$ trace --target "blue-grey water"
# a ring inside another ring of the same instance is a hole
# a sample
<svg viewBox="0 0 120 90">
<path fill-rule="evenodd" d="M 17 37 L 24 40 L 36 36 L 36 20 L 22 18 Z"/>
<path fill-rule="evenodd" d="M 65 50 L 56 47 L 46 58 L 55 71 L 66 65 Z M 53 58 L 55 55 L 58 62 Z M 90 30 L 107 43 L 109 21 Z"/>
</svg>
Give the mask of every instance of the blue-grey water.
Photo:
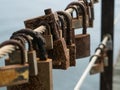
<svg viewBox="0 0 120 90">
<path fill-rule="evenodd" d="M 38 16 L 44 15 L 44 9 L 50 8 L 54 11 L 60 10 L 64 10 L 67 4 L 74 0 L 70 0 L 48 0 L 0 0 L 0 43 L 4 41 L 9 39 L 10 36 L 13 32 L 18 30 L 24 28 L 24 24 L 23 22 L 24 20 Z M 71 67 L 67 70 L 66 71 L 60 70 L 53 70 L 53 82 L 54 90 L 73 90 L 80 77 L 84 71 L 88 64 L 89 60 L 90 57 L 86 57 L 88 58 L 85 58 L 77 60 L 77 64 L 76 67 Z M 94 5 L 95 7 L 95 15 L 94 28 L 89 28 L 87 29 L 91 36 L 91 55 L 93 54 L 95 49 L 98 45 L 100 41 L 100 34 L 101 26 L 100 28 L 101 22 L 101 3 L 99 3 Z M 88 75 L 83 84 L 81 88 L 81 90 L 99 90 L 99 74 L 97 74 L 92 76 Z M 119 30 L 119 26 L 120 24 L 119 19 L 118 21 L 115 25 L 115 39 L 114 44 L 115 42 L 114 49 L 114 61 L 116 60 L 119 50 L 120 46 L 120 42 L 117 41 L 120 39 Z M 120 3 L 119 0 L 114 0 L 116 1 L 115 6 L 115 18 L 119 16 Z M 4 61 L 0 60 L 0 65 L 3 65 Z M 0 88 L 0 90 L 6 90 L 6 88 Z M 80 33 L 79 30 L 75 33 Z"/>
</svg>

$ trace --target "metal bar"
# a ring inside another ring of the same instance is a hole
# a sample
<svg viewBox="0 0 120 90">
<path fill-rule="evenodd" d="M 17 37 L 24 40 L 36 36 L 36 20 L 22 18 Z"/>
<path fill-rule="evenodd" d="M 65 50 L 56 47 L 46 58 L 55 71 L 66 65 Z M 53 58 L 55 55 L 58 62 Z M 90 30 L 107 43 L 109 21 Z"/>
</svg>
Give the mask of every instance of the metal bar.
<svg viewBox="0 0 120 90">
<path fill-rule="evenodd" d="M 5 45 L 7 46 L 2 46 L 4 47 L 0 48 L 0 58 L 4 57 L 6 54 L 10 53 L 15 50 L 15 46 L 11 45 Z M 46 29 L 46 27 L 45 26 L 41 26 L 33 30 L 36 32 L 38 32 L 43 33 Z"/>
<path fill-rule="evenodd" d="M 85 71 L 82 75 L 75 87 L 74 90 L 79 90 L 83 82 L 91 69 L 98 57 L 94 56 L 91 60 L 89 64 L 85 70 Z M 109 39 L 109 37 L 110 36 L 106 35 L 103 40 L 102 43 L 102 44 L 106 45 L 106 44 Z M 101 51 L 101 50 L 98 49 L 95 53 L 95 55 L 100 55 Z M 98 46 L 102 49 L 104 48 L 103 45 Z"/>
<path fill-rule="evenodd" d="M 103 36 L 108 33 L 109 34 L 111 35 L 111 38 L 114 43 L 113 39 L 114 41 L 114 0 L 102 0 L 102 7 L 101 20 L 102 18 L 101 23 L 101 41 L 103 37 Z M 102 74 L 101 72 L 100 79 L 100 90 L 112 90 L 113 88 L 112 89 L 113 75 L 113 49 L 114 51 L 113 47 L 112 48 L 112 50 L 109 50 L 107 54 L 108 54 L 109 62 L 109 66 L 104 68 L 104 72 Z M 112 46 L 113 46 L 114 46 L 113 44 L 112 42 Z"/>
</svg>

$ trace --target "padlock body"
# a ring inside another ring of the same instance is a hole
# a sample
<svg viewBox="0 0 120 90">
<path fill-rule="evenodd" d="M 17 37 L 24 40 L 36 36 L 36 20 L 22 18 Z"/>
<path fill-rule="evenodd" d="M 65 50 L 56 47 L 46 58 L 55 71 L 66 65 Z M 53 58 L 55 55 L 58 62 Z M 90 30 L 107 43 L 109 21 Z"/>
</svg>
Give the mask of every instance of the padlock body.
<svg viewBox="0 0 120 90">
<path fill-rule="evenodd" d="M 29 65 L 27 64 L 23 65 L 17 64 L 19 65 L 15 64 L 17 65 L 11 65 L 3 67 L 0 67 L 0 87 L 3 86 L 7 86 L 16 85 L 20 84 L 27 83 L 29 79 Z"/>
<path fill-rule="evenodd" d="M 29 79 L 29 83 L 27 83 L 19 85 L 11 86 L 7 87 L 7 90 L 53 90 L 53 83 L 52 79 L 53 81 L 52 76 L 52 60 L 50 59 L 45 60 L 47 61 L 40 61 L 39 57 L 38 59 L 37 57 L 38 71 L 38 75 L 36 76 L 30 76 Z"/>
<path fill-rule="evenodd" d="M 54 41 L 53 46 L 54 48 L 53 49 L 48 51 L 48 57 L 51 58 L 52 58 L 53 62 L 53 68 L 56 69 L 67 69 L 69 66 L 69 56 L 67 48 L 66 43 L 64 39 L 65 38 L 61 38 L 58 40 Z"/>
<path fill-rule="evenodd" d="M 53 49 L 53 36 L 51 35 L 43 35 L 44 39 L 45 37 L 46 43 L 46 48 L 47 50 L 52 49 Z"/>
<path fill-rule="evenodd" d="M 82 58 L 85 57 L 90 56 L 90 35 L 88 34 L 77 34 L 75 37 L 76 51 L 76 59 Z"/>
<path fill-rule="evenodd" d="M 38 69 L 36 55 L 36 51 L 32 50 L 33 51 L 29 51 L 28 54 L 28 62 L 30 67 L 29 68 L 29 75 L 32 76 L 36 76 L 38 73 Z"/>
<path fill-rule="evenodd" d="M 20 50 L 15 50 L 17 51 L 13 51 L 12 53 L 9 53 L 9 60 L 5 60 L 5 64 L 8 65 L 21 63 L 21 54 Z M 17 59 L 17 60 L 16 61 L 16 59 Z"/>
<path fill-rule="evenodd" d="M 9 58 L 7 59 L 5 59 L 5 65 L 7 65 L 18 64 L 19 63 L 20 65 L 21 61 L 21 51 L 19 50 L 15 50 L 17 51 L 13 51 L 12 53 L 9 53 Z M 27 63 L 28 61 L 27 51 L 25 49 L 25 59 Z M 17 59 L 17 60 L 16 61 L 16 59 Z"/>
<path fill-rule="evenodd" d="M 75 44 L 70 44 L 72 45 L 67 45 L 67 46 L 69 49 L 70 61 L 70 66 L 75 66 L 76 64 L 76 48 Z"/>
<path fill-rule="evenodd" d="M 72 21 L 72 28 L 76 29 L 81 28 L 82 28 L 82 18 L 81 17 L 79 18 L 73 18 Z"/>
<path fill-rule="evenodd" d="M 104 64 L 102 62 L 98 64 L 94 64 L 90 71 L 91 76 L 93 74 L 100 73 L 104 71 Z"/>
</svg>

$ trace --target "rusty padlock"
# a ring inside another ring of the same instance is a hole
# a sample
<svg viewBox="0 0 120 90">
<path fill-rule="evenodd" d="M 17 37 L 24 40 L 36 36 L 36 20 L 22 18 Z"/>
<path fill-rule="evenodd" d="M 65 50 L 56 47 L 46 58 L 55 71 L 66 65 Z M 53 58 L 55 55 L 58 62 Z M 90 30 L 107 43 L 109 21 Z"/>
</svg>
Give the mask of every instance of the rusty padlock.
<svg viewBox="0 0 120 90">
<path fill-rule="evenodd" d="M 74 12 L 71 13 L 72 19 L 72 28 L 77 29 L 78 29 L 82 27 L 82 17 L 80 17 L 78 10 L 79 9 L 75 6 L 71 5 L 70 7 L 69 5 L 66 9 L 66 10 L 70 8 L 71 8 L 75 11 L 76 15 L 75 18 L 73 14 Z"/>
<path fill-rule="evenodd" d="M 92 67 L 90 71 L 90 75 L 91 75 L 104 72 L 104 67 L 103 58 L 100 54 L 100 56 L 98 55 L 94 55 L 91 57 L 91 60 L 94 56 L 98 57 L 95 63 Z"/>
<path fill-rule="evenodd" d="M 57 35 L 53 33 L 53 31 L 58 34 L 58 30 L 57 33 L 55 29 L 56 29 L 56 23 L 54 22 L 58 20 L 58 18 L 55 13 L 49 13 L 52 12 L 50 8 L 49 11 L 50 9 L 50 12 L 46 12 L 47 8 L 46 10 L 44 10 L 46 14 L 47 15 L 37 17 L 35 18 L 29 19 L 24 21 L 25 27 L 30 29 L 33 30 L 40 26 L 40 23 L 44 21 L 45 22 L 50 25 L 50 29 L 53 30 L 51 32 L 53 36 L 53 37 L 53 41 L 56 36 Z M 55 35 L 53 35 L 53 34 L 54 34 Z"/>
<path fill-rule="evenodd" d="M 29 74 L 30 76 L 34 76 L 38 74 L 37 62 L 36 57 L 37 59 L 36 55 L 36 51 L 33 49 L 32 42 L 28 36 L 24 34 L 20 33 L 13 36 L 14 37 L 18 37 L 18 36 L 23 38 L 23 40 L 24 38 L 26 42 L 27 40 L 28 46 L 28 52 L 27 50 L 28 58 L 28 62 L 30 67 L 29 68 Z"/>
<path fill-rule="evenodd" d="M 21 62 L 17 64 L 7 65 L 3 67 L 0 67 L 0 87 L 3 86 L 20 85 L 19 84 L 27 83 L 29 79 L 29 67 L 28 63 L 24 62 L 26 61 L 24 49 L 23 45 L 18 42 L 19 41 L 13 40 L 8 40 L 0 44 L 0 48 L 4 47 L 6 45 L 14 45 L 16 49 L 20 49 L 21 51 L 21 55 L 20 59 L 21 57 Z M 16 60 L 18 59 L 17 57 Z"/>
<path fill-rule="evenodd" d="M 29 83 L 24 84 L 20 85 L 19 85 L 8 87 L 8 90 L 53 90 L 53 86 L 51 85 L 53 85 L 52 78 L 52 60 L 48 58 L 47 59 L 47 55 L 45 47 L 45 40 L 40 33 L 33 33 L 35 32 L 28 30 L 25 29 L 21 30 L 17 32 L 13 33 L 15 34 L 20 33 L 25 33 L 26 31 L 26 34 L 31 36 L 33 37 L 34 45 L 35 43 L 37 47 L 38 45 L 38 50 L 35 51 L 39 51 L 39 54 L 36 60 L 37 61 L 38 69 L 38 75 L 36 76 L 30 76 L 29 79 Z"/>
<path fill-rule="evenodd" d="M 44 31 L 43 34 L 42 34 L 46 41 L 46 48 L 47 50 L 52 49 L 53 49 L 53 36 L 51 32 L 51 30 L 49 24 L 43 21 L 41 23 L 40 21 L 40 26 L 42 26 L 42 25 L 46 27 L 45 33 Z"/>
<path fill-rule="evenodd" d="M 75 61 L 76 57 L 76 47 L 74 41 L 75 38 L 73 37 L 75 37 L 74 32 L 74 30 L 72 30 L 72 19 L 70 15 L 64 11 L 57 11 L 57 14 L 63 16 L 66 24 L 65 23 L 66 27 L 66 28 L 64 32 L 64 36 L 67 46 L 69 50 L 70 60 L 70 66 L 75 66 L 76 64 L 76 59 Z"/>
<path fill-rule="evenodd" d="M 60 31 L 60 37 L 65 39 L 66 42 L 66 32 L 67 34 L 66 30 L 67 26 L 66 28 L 66 23 L 63 16 L 59 15 L 58 15 L 60 28 L 61 33 Z M 67 48 L 66 52 L 67 50 L 67 57 L 68 55 L 70 60 L 70 50 Z M 70 67 L 71 65 L 71 60 L 70 62 Z"/>
<path fill-rule="evenodd" d="M 75 35 L 75 39 L 76 49 L 76 59 L 82 58 L 85 57 L 90 56 L 90 34 L 85 33 L 87 32 L 87 28 L 86 17 L 86 9 L 83 4 L 81 4 L 81 8 L 83 11 L 83 29 L 82 34 L 79 34 Z"/>
<path fill-rule="evenodd" d="M 72 6 L 74 6 L 78 8 L 79 16 L 79 18 L 83 21 L 83 16 L 84 12 L 82 11 L 84 11 L 82 7 L 84 6 L 84 8 L 86 12 L 86 24 L 88 28 L 89 24 L 89 19 L 87 5 L 82 1 L 83 2 L 77 1 L 73 1 L 75 2 L 71 2 L 66 8 Z M 83 26 L 83 22 L 82 23 Z"/>
<path fill-rule="evenodd" d="M 53 34 L 53 35 L 55 38 L 54 39 L 53 46 L 54 48 L 53 49 L 48 51 L 48 57 L 53 59 L 53 68 L 56 69 L 67 69 L 69 66 L 69 56 L 67 46 L 65 40 L 65 39 L 60 37 L 59 32 L 60 28 L 59 27 L 58 21 L 53 22 L 56 24 L 55 29 L 55 33 L 54 30 L 52 30 Z M 51 11 L 51 9 L 50 11 L 49 9 L 45 11 L 47 15 L 48 14 L 53 13 Z M 56 17 L 59 17 L 57 15 L 56 13 Z M 57 31 L 58 33 L 56 33 Z"/>
</svg>

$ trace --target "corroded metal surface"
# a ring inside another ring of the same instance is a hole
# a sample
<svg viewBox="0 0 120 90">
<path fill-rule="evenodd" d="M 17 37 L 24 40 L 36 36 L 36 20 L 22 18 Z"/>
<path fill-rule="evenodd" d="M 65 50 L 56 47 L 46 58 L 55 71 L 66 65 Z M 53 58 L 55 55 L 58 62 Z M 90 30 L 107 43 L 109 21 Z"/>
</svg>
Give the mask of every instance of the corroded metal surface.
<svg viewBox="0 0 120 90">
<path fill-rule="evenodd" d="M 8 87 L 8 90 L 53 90 L 53 86 L 52 75 L 52 61 L 53 60 L 49 59 L 46 61 L 38 61 L 40 60 L 37 61 L 38 65 L 38 75 L 36 76 L 30 76 L 29 81 L 29 83 L 20 85 L 12 86 Z"/>
</svg>

